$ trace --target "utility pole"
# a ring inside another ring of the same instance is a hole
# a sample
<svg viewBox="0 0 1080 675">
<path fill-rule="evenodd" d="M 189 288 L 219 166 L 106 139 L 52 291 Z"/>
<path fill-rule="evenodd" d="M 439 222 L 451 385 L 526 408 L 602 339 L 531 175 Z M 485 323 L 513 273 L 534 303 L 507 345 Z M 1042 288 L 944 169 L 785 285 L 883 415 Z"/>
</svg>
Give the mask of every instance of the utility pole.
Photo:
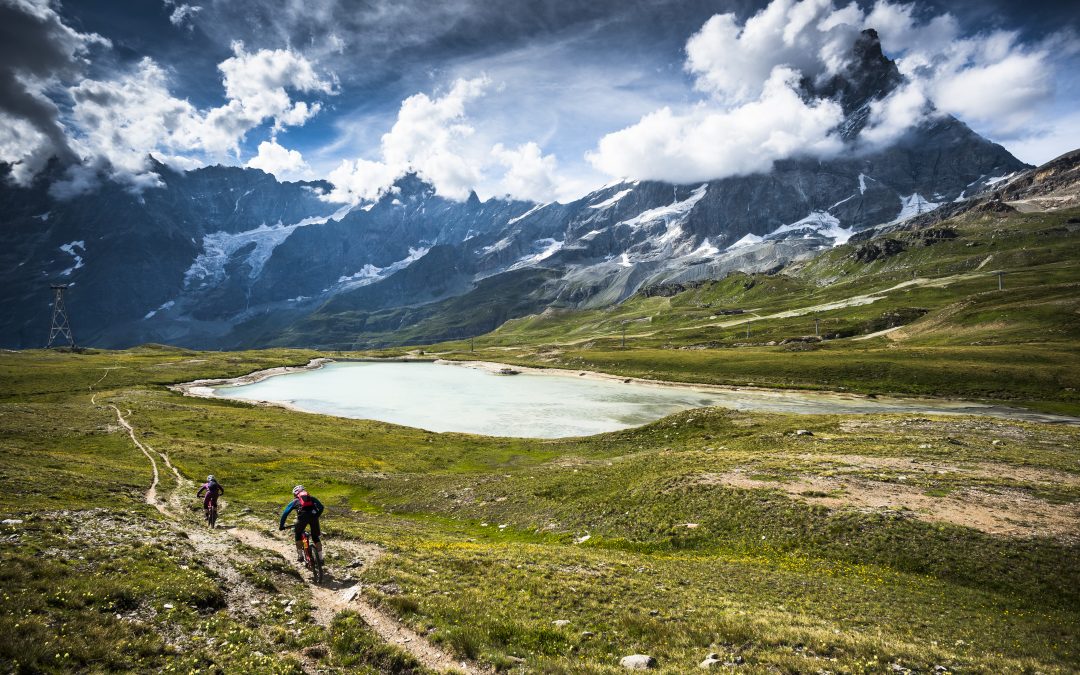
<svg viewBox="0 0 1080 675">
<path fill-rule="evenodd" d="M 746 327 L 746 339 L 750 339 L 750 323 L 748 320 L 745 325 Z"/>
<path fill-rule="evenodd" d="M 814 317 L 815 331 L 815 336 L 820 336 L 820 318 L 816 316 Z"/>
<path fill-rule="evenodd" d="M 1004 283 L 1003 281 L 1005 273 L 1003 270 L 996 272 L 998 279 L 998 291 L 1004 290 Z"/>
<path fill-rule="evenodd" d="M 622 335 L 621 342 L 621 348 L 624 349 L 626 348 L 626 321 L 623 321 L 621 325 L 621 331 Z"/>
<path fill-rule="evenodd" d="M 474 337 L 470 337 L 470 352 L 474 352 Z"/>
<path fill-rule="evenodd" d="M 54 296 L 52 318 L 50 332 L 46 349 L 51 349 L 57 337 L 66 338 L 73 352 L 76 348 L 64 300 L 64 291 L 68 288 L 68 284 L 51 284 Z"/>
</svg>

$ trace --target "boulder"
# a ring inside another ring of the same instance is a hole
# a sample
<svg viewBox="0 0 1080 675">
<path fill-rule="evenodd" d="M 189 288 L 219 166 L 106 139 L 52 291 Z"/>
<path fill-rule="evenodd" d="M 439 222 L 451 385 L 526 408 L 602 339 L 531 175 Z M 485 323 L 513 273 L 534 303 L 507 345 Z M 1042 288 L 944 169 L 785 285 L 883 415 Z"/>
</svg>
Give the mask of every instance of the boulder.
<svg viewBox="0 0 1080 675">
<path fill-rule="evenodd" d="M 620 661 L 620 665 L 627 670 L 645 670 L 653 668 L 657 665 L 656 659 L 650 656 L 641 654 L 636 654 L 623 657 Z"/>
</svg>

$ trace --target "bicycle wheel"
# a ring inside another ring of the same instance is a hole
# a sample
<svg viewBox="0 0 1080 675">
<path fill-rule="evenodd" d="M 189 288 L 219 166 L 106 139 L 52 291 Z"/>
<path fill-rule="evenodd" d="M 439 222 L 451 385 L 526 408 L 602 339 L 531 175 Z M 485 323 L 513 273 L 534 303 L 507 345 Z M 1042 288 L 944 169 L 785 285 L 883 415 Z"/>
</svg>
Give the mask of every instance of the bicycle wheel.
<svg viewBox="0 0 1080 675">
<path fill-rule="evenodd" d="M 217 511 L 216 506 L 212 506 L 209 510 L 208 515 L 208 521 L 210 529 L 214 529 L 216 525 Z"/>
</svg>

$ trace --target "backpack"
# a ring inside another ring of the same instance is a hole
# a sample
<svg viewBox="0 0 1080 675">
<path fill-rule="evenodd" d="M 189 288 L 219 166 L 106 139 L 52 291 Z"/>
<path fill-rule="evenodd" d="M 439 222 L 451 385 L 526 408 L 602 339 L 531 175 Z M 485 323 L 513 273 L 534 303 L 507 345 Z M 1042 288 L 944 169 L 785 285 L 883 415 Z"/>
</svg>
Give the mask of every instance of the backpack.
<svg viewBox="0 0 1080 675">
<path fill-rule="evenodd" d="M 313 497 L 306 491 L 301 491 L 296 496 L 296 498 L 299 503 L 300 510 L 307 511 L 314 510 L 316 507 L 316 503 Z"/>
</svg>

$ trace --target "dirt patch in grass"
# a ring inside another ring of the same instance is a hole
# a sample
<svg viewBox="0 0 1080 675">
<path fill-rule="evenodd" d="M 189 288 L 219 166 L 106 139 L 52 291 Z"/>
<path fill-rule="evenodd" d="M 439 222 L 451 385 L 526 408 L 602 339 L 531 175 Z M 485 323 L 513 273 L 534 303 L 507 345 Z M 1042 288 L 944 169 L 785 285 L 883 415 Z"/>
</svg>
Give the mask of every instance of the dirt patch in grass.
<svg viewBox="0 0 1080 675">
<path fill-rule="evenodd" d="M 837 464 L 837 470 L 891 470 L 920 475 L 942 475 L 957 474 L 966 478 L 991 479 L 1006 477 L 1019 481 L 1040 484 L 1063 485 L 1071 487 L 1080 487 L 1080 474 L 994 462 L 965 463 L 961 466 L 951 463 L 926 461 L 896 457 L 875 457 L 849 454 L 819 455 L 804 454 L 798 457 L 803 460 L 833 463 Z"/>
<path fill-rule="evenodd" d="M 850 508 L 873 510 L 898 510 L 925 521 L 949 523 L 973 528 L 991 534 L 1015 537 L 1050 537 L 1069 542 L 1077 541 L 1080 530 L 1080 504 L 1055 505 L 1014 489 L 991 490 L 974 488 L 960 488 L 944 496 L 933 496 L 920 487 L 845 477 L 803 476 L 784 482 L 758 480 L 738 470 L 725 473 L 706 473 L 695 477 L 695 483 L 701 485 L 720 485 L 743 489 L 772 489 L 781 491 L 793 498 L 835 509 Z"/>
</svg>

